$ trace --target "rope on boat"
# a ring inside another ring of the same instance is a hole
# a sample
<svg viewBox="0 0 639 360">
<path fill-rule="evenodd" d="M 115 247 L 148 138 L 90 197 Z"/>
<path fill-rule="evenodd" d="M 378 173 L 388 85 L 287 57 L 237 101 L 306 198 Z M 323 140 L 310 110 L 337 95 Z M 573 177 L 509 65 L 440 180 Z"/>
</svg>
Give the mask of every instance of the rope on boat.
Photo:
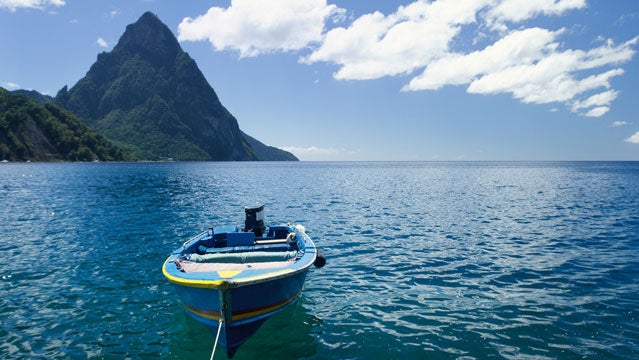
<svg viewBox="0 0 639 360">
<path fill-rule="evenodd" d="M 220 317 L 217 334 L 215 340 L 214 346 L 211 355 L 210 360 L 213 360 L 216 349 L 218 343 L 219 337 L 223 323 L 223 316 L 220 316 Z"/>
</svg>

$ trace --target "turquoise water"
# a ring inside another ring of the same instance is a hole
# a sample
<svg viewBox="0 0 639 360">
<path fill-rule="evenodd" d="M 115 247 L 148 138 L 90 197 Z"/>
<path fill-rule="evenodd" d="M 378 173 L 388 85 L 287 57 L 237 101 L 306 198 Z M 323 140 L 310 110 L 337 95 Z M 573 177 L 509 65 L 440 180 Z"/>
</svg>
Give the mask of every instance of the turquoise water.
<svg viewBox="0 0 639 360">
<path fill-rule="evenodd" d="M 639 163 L 504 163 L 299 163 L 0 164 L 0 358 L 208 359 L 215 336 L 186 316 L 172 287 L 159 271 L 169 253 L 192 235 L 211 226 L 243 223 L 243 207 L 258 201 L 265 203 L 268 223 L 302 222 L 329 260 L 326 268 L 310 270 L 303 295 L 294 306 L 267 321 L 257 334 L 239 350 L 234 359 L 573 359 L 639 359 Z M 218 351 L 215 358 L 224 359 L 224 351 Z"/>
</svg>

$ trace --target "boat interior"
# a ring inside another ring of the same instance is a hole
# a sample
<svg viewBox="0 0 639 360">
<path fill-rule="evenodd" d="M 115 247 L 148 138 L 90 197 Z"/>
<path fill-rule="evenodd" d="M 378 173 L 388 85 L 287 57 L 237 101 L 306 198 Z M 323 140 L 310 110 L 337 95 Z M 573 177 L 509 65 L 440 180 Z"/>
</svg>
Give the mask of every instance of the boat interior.
<svg viewBox="0 0 639 360">
<path fill-rule="evenodd" d="M 288 266 L 303 255 L 304 241 L 299 241 L 293 228 L 289 226 L 275 226 L 269 227 L 267 232 L 261 236 L 256 236 L 255 232 L 242 230 L 234 226 L 225 226 L 210 229 L 186 242 L 179 256 L 173 260 L 182 272 L 200 272 L 238 269 L 269 269 Z"/>
<path fill-rule="evenodd" d="M 303 239 L 298 239 L 295 229 L 287 225 L 266 227 L 264 223 L 263 205 L 245 208 L 246 216 L 244 228 L 236 226 L 223 226 L 211 228 L 187 241 L 178 255 L 173 261 L 177 264 L 179 270 L 183 272 L 194 272 L 215 271 L 233 269 L 259 269 L 283 267 L 287 266 L 303 255 L 305 246 Z"/>
</svg>

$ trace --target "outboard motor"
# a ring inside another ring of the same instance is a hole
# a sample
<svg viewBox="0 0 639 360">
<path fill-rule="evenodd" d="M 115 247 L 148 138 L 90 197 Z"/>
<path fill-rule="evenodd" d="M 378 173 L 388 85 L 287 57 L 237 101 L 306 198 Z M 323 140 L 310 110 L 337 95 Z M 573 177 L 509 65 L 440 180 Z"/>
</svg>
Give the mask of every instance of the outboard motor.
<svg viewBox="0 0 639 360">
<path fill-rule="evenodd" d="M 244 232 L 254 232 L 256 237 L 262 237 L 263 234 L 266 228 L 264 220 L 264 205 L 257 204 L 259 205 L 245 207 L 245 223 Z"/>
<path fill-rule="evenodd" d="M 315 267 L 320 268 L 322 268 L 326 263 L 326 257 L 323 251 L 318 249 L 316 258 L 314 262 Z"/>
</svg>

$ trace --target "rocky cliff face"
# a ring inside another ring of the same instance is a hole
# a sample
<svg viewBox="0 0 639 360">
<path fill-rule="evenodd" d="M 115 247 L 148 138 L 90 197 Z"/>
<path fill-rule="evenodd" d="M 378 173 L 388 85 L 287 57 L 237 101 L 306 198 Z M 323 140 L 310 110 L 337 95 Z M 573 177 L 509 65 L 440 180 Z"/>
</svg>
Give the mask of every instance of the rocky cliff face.
<svg viewBox="0 0 639 360">
<path fill-rule="evenodd" d="M 57 94 L 55 102 L 69 110 L 102 134 L 133 154 L 139 159 L 156 160 L 171 158 L 182 160 L 297 160 L 292 154 L 279 150 L 264 152 L 260 146 L 253 147 L 240 130 L 237 120 L 220 102 L 216 93 L 208 83 L 192 58 L 182 50 L 174 35 L 154 14 L 147 12 L 136 22 L 127 26 L 126 30 L 115 47 L 111 52 L 99 54 L 97 60 L 82 79 L 69 90 L 66 86 Z"/>
</svg>

